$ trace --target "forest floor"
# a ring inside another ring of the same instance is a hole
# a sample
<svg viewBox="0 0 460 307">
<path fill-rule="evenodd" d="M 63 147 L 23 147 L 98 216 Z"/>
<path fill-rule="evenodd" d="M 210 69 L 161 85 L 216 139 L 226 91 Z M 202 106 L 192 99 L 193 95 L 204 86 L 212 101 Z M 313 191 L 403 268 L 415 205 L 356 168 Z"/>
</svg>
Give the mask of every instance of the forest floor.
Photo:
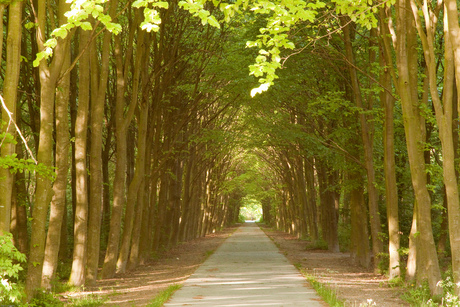
<svg viewBox="0 0 460 307">
<path fill-rule="evenodd" d="M 149 262 L 133 271 L 123 274 L 118 274 L 115 278 L 96 281 L 96 285 L 81 292 L 63 294 L 67 297 L 102 296 L 108 299 L 103 306 L 146 306 L 160 292 L 175 284 L 182 284 L 197 268 L 203 262 L 222 244 L 225 239 L 231 235 L 238 225 L 219 232 L 181 244 L 157 255 L 156 259 Z M 261 225 L 262 230 L 268 235 L 292 264 L 313 276 L 318 281 L 326 285 L 335 291 L 338 298 L 346 302 L 346 306 L 357 307 L 362 303 L 367 304 L 367 300 L 371 299 L 378 306 L 410 306 L 400 298 L 401 290 L 389 287 L 385 276 L 375 274 L 360 267 L 351 264 L 349 254 L 343 253 L 332 253 L 322 250 L 308 250 L 308 241 L 298 239 L 291 235 Z"/>
</svg>

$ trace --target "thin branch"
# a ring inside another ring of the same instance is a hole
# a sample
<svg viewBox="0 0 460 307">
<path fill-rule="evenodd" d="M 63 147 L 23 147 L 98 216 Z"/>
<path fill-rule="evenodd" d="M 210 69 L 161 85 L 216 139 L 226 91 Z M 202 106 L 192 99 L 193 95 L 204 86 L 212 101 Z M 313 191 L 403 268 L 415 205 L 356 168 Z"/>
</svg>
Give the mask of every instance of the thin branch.
<svg viewBox="0 0 460 307">
<path fill-rule="evenodd" d="M 9 110 L 6 105 L 2 96 L 1 94 L 0 96 L 0 100 L 2 104 L 2 107 L 8 115 L 8 116 L 10 120 L 8 125 L 8 129 L 10 127 L 11 123 L 13 123 L 25 146 L 35 164 L 38 165 L 38 163 L 33 154 L 20 130 L 12 116 L 13 113 L 9 111 Z M 3 139 L 0 145 L 0 147 L 3 143 L 4 139 Z"/>
</svg>

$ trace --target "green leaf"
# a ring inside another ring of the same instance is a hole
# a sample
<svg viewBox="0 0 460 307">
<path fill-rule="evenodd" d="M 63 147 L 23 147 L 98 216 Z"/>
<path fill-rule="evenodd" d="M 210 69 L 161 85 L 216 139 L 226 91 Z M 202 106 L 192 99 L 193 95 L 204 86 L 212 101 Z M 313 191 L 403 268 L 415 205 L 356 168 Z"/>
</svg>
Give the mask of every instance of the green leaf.
<svg viewBox="0 0 460 307">
<path fill-rule="evenodd" d="M 133 2 L 132 6 L 136 8 L 145 7 L 147 6 L 148 2 L 143 0 L 138 0 L 134 2 Z"/>
<path fill-rule="evenodd" d="M 198 13 L 198 17 L 203 21 L 207 22 L 207 17 L 211 14 L 207 11 L 205 10 L 200 10 Z"/>
<path fill-rule="evenodd" d="M 84 30 L 92 30 L 92 26 L 90 22 L 82 22 L 81 24 L 81 28 Z"/>
<path fill-rule="evenodd" d="M 51 38 L 47 40 L 44 45 L 45 47 L 54 48 L 57 44 L 57 40 L 55 38 Z M 45 49 L 45 52 L 50 52 L 46 50 L 48 49 Z"/>
<path fill-rule="evenodd" d="M 24 27 L 27 29 L 31 29 L 38 26 L 38 24 L 32 22 L 28 22 Z"/>
<path fill-rule="evenodd" d="M 33 62 L 33 66 L 36 67 L 38 67 L 40 63 L 41 60 L 45 57 L 45 53 L 43 52 L 39 52 L 38 54 L 37 52 L 36 58 Z"/>
<path fill-rule="evenodd" d="M 66 37 L 68 32 L 67 31 L 65 27 L 61 27 L 56 29 L 51 33 L 52 36 L 59 37 L 63 39 Z"/>
<path fill-rule="evenodd" d="M 152 5 L 155 7 L 166 9 L 170 8 L 169 7 L 169 3 L 164 1 L 158 1 L 160 2 L 156 2 Z"/>
<path fill-rule="evenodd" d="M 253 97 L 257 94 L 261 93 L 265 91 L 267 91 L 270 86 L 270 83 L 264 83 L 262 84 L 257 88 L 252 89 L 251 92 L 251 97 Z"/>
<path fill-rule="evenodd" d="M 284 45 L 285 48 L 290 49 L 294 49 L 295 47 L 294 43 L 289 41 L 290 42 L 286 42 Z"/>
<path fill-rule="evenodd" d="M 219 29 L 220 29 L 220 25 L 216 19 L 213 15 L 212 15 L 208 17 L 207 21 L 210 25 Z"/>
</svg>

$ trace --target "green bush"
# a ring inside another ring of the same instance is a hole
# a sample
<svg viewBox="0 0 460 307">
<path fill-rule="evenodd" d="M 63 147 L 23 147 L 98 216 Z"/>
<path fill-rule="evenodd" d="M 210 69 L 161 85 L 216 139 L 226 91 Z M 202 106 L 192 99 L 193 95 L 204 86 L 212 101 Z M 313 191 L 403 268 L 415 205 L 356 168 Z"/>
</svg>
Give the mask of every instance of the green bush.
<svg viewBox="0 0 460 307">
<path fill-rule="evenodd" d="M 403 294 L 402 298 L 408 302 L 409 302 L 411 306 L 430 307 L 436 307 L 440 306 L 445 307 L 455 307 L 460 306 L 460 298 L 454 294 L 457 286 L 453 281 L 452 276 L 447 276 L 444 280 L 439 281 L 437 285 L 443 289 L 443 294 L 436 296 L 431 296 L 429 287 L 426 281 L 424 284 L 416 286 L 411 286 L 409 290 Z"/>
<path fill-rule="evenodd" d="M 57 307 L 64 306 L 64 303 L 60 301 L 58 297 L 53 293 L 52 292 L 40 291 L 35 296 L 29 303 L 27 306 L 30 307 Z"/>
<path fill-rule="evenodd" d="M 389 268 L 389 254 L 387 253 L 382 252 L 377 255 L 378 267 L 379 273 L 383 275 L 388 274 Z"/>
<path fill-rule="evenodd" d="M 20 264 L 26 262 L 26 256 L 17 250 L 12 241 L 13 237 L 11 233 L 6 233 L 0 237 L 0 301 L 3 304 L 14 304 L 19 303 L 24 296 L 24 290 L 22 285 L 18 283 L 19 272 L 23 270 Z"/>
<path fill-rule="evenodd" d="M 402 298 L 406 301 L 412 306 L 438 306 L 437 304 L 433 302 L 433 297 L 431 297 L 430 290 L 428 284 L 429 283 L 422 283 L 424 284 L 411 286 L 408 291 L 402 294 Z M 438 298 L 435 298 L 436 301 L 438 301 Z"/>
</svg>

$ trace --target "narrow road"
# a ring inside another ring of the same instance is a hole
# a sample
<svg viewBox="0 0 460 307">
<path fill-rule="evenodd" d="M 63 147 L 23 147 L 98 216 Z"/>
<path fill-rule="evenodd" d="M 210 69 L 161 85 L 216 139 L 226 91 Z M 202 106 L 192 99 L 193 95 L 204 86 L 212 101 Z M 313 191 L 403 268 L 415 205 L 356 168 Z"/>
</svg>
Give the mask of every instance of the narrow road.
<svg viewBox="0 0 460 307">
<path fill-rule="evenodd" d="M 281 254 L 274 244 L 255 223 L 245 223 L 230 237 L 205 261 L 164 306 L 262 306 L 327 306 L 305 280 L 294 266 L 289 263 L 285 256 Z"/>
</svg>

